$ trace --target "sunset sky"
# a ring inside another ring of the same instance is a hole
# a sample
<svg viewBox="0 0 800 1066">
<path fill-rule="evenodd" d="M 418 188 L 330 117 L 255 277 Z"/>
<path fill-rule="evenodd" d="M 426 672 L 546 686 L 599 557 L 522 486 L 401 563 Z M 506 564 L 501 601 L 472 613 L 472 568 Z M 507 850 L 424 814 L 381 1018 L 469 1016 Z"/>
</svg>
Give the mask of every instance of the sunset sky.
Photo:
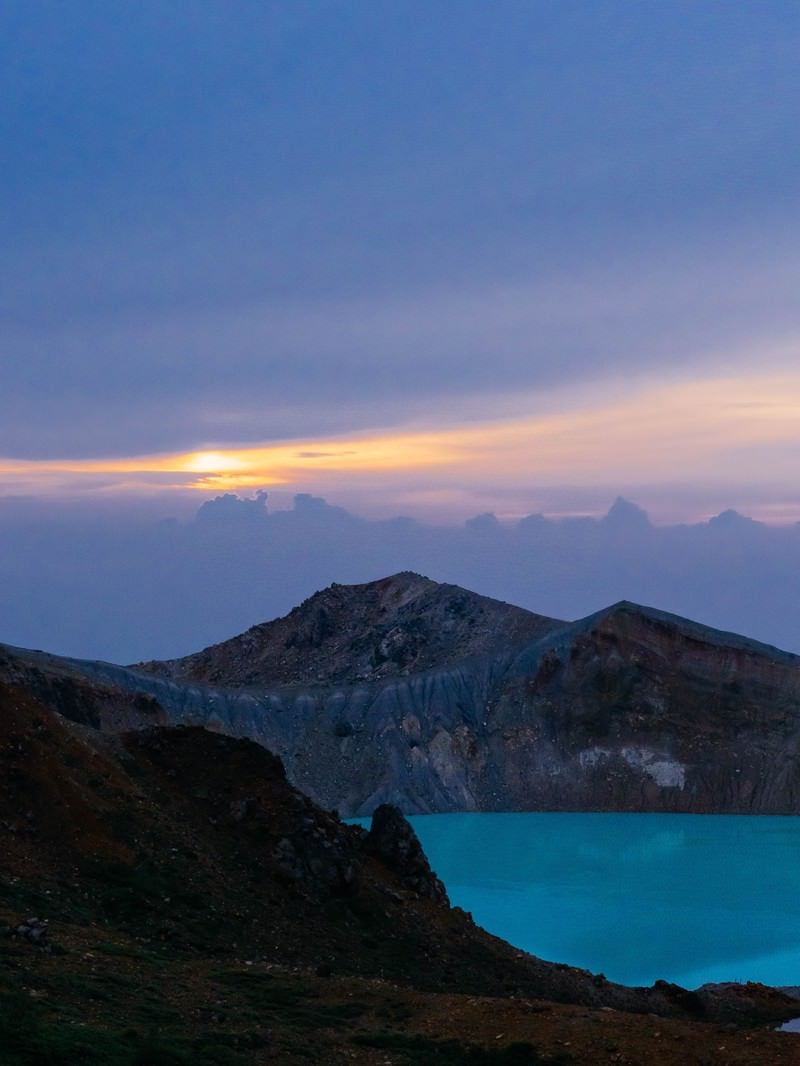
<svg viewBox="0 0 800 1066">
<path fill-rule="evenodd" d="M 445 523 L 490 510 L 507 519 L 533 513 L 603 512 L 617 494 L 629 495 L 661 521 L 697 520 L 730 506 L 770 522 L 800 521 L 800 6 L 790 0 L 629 2 L 594 0 L 396 0 L 210 0 L 190 5 L 151 0 L 12 0 L 0 7 L 0 64 L 3 86 L 0 186 L 0 497 L 162 498 L 165 514 L 176 500 L 266 488 L 277 503 L 309 490 L 371 517 L 405 514 Z"/>
</svg>

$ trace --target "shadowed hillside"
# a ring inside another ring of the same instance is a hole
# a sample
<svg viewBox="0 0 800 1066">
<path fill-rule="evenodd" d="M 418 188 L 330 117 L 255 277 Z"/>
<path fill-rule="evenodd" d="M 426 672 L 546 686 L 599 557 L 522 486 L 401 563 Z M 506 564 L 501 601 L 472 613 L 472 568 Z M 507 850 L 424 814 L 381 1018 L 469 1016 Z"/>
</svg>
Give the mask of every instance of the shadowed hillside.
<svg viewBox="0 0 800 1066">
<path fill-rule="evenodd" d="M 64 1066 L 75 1061 L 120 1066 L 190 1063 L 346 1062 L 553 1063 L 618 1062 L 620 1050 L 639 1053 L 652 1042 L 656 1014 L 660 1041 L 649 1063 L 699 1063 L 720 1038 L 721 1023 L 738 1062 L 790 1063 L 791 1038 L 763 1031 L 736 1031 L 736 1026 L 786 1017 L 797 1009 L 792 1000 L 759 986 L 708 989 L 694 995 L 660 982 L 651 989 L 626 989 L 574 968 L 541 962 L 482 932 L 461 910 L 451 908 L 406 822 L 392 807 L 377 811 L 370 833 L 344 825 L 289 786 L 278 759 L 257 745 L 193 728 L 162 728 L 110 736 L 64 718 L 18 684 L 0 686 L 0 917 L 12 935 L 0 941 L 0 1028 L 3 1062 Z M 609 1047 L 598 1053 L 596 1038 L 601 1030 Z"/>
</svg>

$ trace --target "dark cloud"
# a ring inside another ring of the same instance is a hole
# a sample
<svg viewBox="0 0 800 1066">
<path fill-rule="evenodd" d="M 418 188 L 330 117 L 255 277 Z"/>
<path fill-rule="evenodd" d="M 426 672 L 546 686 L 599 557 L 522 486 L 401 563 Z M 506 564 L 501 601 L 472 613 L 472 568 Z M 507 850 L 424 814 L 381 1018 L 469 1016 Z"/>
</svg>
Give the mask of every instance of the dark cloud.
<svg viewBox="0 0 800 1066">
<path fill-rule="evenodd" d="M 435 423 L 457 421 L 467 407 L 479 401 L 485 418 L 502 413 L 509 394 L 567 385 L 602 384 L 606 378 L 695 372 L 704 364 L 750 364 L 754 349 L 768 360 L 800 331 L 794 287 L 797 266 L 791 257 L 767 267 L 761 262 L 725 264 L 721 253 L 707 262 L 679 264 L 637 275 L 634 263 L 615 275 L 595 270 L 537 283 L 512 282 L 458 291 L 439 290 L 395 299 L 364 298 L 280 306 L 267 304 L 76 316 L 75 322 L 7 328 L 3 344 L 8 361 L 0 403 L 4 454 L 22 457 L 128 454 L 351 431 L 401 423 L 415 417 Z"/>
<path fill-rule="evenodd" d="M 0 175 L 3 388 L 0 396 L 1 454 L 20 456 L 121 454 L 350 431 L 408 420 L 458 419 L 460 407 L 482 402 L 490 415 L 510 393 L 634 374 L 685 373 L 701 361 L 736 362 L 794 340 L 797 334 L 795 200 L 798 175 L 796 58 L 800 16 L 778 0 L 701 9 L 692 4 L 506 4 L 502 17 L 489 5 L 249 2 L 174 8 L 146 0 L 129 9 L 89 0 L 78 13 L 59 3 L 14 5 L 0 16 L 0 56 L 5 78 L 4 163 Z"/>
</svg>

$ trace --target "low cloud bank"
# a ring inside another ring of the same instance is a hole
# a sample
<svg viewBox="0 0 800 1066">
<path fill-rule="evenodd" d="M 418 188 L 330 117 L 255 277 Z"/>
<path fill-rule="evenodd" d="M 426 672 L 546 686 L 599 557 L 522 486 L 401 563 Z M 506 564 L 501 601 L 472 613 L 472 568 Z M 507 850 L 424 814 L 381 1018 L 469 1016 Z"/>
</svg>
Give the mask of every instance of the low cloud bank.
<svg viewBox="0 0 800 1066">
<path fill-rule="evenodd" d="M 775 528 L 728 510 L 703 524 L 654 526 L 638 506 L 619 498 L 604 517 L 553 519 L 533 514 L 510 526 L 482 514 L 457 527 L 434 527 L 403 518 L 371 522 L 310 494 L 296 496 L 292 510 L 270 512 L 265 493 L 249 500 L 229 494 L 206 502 L 190 521 L 159 521 L 86 513 L 83 518 L 12 514 L 12 508 L 0 509 L 0 641 L 78 656 L 124 662 L 181 655 L 230 636 L 258 622 L 283 614 L 315 591 L 333 582 L 362 583 L 406 568 L 565 620 L 581 616 L 621 599 L 631 599 L 800 653 L 800 524 Z"/>
</svg>

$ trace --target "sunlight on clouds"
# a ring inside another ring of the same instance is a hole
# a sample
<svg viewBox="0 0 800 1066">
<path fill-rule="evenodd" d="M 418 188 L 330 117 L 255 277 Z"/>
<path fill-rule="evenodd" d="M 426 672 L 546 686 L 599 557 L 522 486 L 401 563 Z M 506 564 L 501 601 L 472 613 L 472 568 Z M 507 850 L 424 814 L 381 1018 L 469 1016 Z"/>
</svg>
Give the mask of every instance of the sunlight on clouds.
<svg viewBox="0 0 800 1066">
<path fill-rule="evenodd" d="M 345 486 L 374 486 L 375 491 L 390 495 L 394 486 L 413 478 L 420 492 L 440 493 L 472 479 L 523 489 L 536 485 L 614 483 L 624 492 L 626 484 L 711 481 L 727 485 L 753 478 L 775 483 L 794 479 L 800 445 L 800 373 L 717 378 L 652 386 L 594 405 L 587 402 L 540 415 L 437 430 L 378 433 L 331 439 L 306 439 L 252 447 L 218 447 L 179 454 L 103 460 L 0 461 L 0 476 L 7 492 L 21 487 L 45 494 L 85 481 L 87 490 L 100 478 L 111 479 L 119 491 L 141 492 L 146 484 L 153 492 L 165 487 L 211 492 L 283 485 L 318 491 Z"/>
<path fill-rule="evenodd" d="M 310 476 L 325 479 L 345 474 L 354 478 L 377 474 L 390 480 L 393 473 L 434 468 L 444 469 L 457 464 L 459 455 L 454 442 L 446 440 L 444 434 L 420 433 L 362 437 L 345 440 L 282 443 L 252 448 L 239 448 L 223 453 L 227 461 L 189 483 L 189 487 L 205 490 L 232 490 L 272 484 L 304 483 Z M 188 469 L 200 469 L 194 465 Z"/>
<path fill-rule="evenodd" d="M 768 482 L 771 477 L 794 475 L 800 434 L 800 375 L 782 375 L 777 377 L 717 379 L 647 389 L 623 400 L 597 408 L 563 412 L 530 421 L 518 421 L 498 427 L 481 427 L 465 442 L 473 449 L 475 462 L 480 472 L 505 478 L 523 475 L 535 478 L 538 484 L 558 483 L 589 484 L 596 480 L 630 482 L 690 481 L 702 477 L 723 480 L 756 474 Z"/>
<path fill-rule="evenodd" d="M 212 471 L 217 472 L 231 472 L 241 469 L 242 463 L 234 454 L 217 451 L 213 452 L 199 452 L 190 455 L 185 465 L 184 469 L 201 473 Z"/>
</svg>

